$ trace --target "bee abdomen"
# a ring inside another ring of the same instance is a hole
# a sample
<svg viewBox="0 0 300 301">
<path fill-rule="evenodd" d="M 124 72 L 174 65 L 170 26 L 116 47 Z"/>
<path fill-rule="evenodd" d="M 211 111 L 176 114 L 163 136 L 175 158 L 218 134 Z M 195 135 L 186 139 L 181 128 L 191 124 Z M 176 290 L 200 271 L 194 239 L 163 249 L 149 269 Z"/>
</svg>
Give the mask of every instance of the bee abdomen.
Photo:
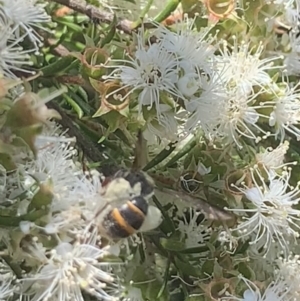
<svg viewBox="0 0 300 301">
<path fill-rule="evenodd" d="M 130 236 L 135 233 L 135 229 L 130 226 L 122 216 L 118 208 L 114 208 L 106 215 L 104 219 L 102 224 L 104 228 L 109 236 L 110 237 L 114 239 L 119 238 L 125 238 Z"/>
<path fill-rule="evenodd" d="M 145 215 L 147 214 L 148 210 L 148 204 L 147 202 L 143 197 L 139 196 L 140 197 L 136 197 L 131 200 L 132 205 L 133 205 L 137 208 Z"/>
<path fill-rule="evenodd" d="M 110 235 L 114 238 L 124 238 L 128 237 L 133 234 L 138 230 L 139 230 L 143 223 L 148 209 L 148 204 L 144 198 L 140 197 L 137 197 L 118 208 L 115 208 L 108 213 L 104 221 L 104 225 Z"/>
<path fill-rule="evenodd" d="M 139 230 L 144 221 L 146 213 L 147 213 L 148 205 L 144 198 L 140 197 L 136 197 L 131 201 L 129 201 L 118 209 L 125 222 L 129 225 L 136 230 Z"/>
</svg>

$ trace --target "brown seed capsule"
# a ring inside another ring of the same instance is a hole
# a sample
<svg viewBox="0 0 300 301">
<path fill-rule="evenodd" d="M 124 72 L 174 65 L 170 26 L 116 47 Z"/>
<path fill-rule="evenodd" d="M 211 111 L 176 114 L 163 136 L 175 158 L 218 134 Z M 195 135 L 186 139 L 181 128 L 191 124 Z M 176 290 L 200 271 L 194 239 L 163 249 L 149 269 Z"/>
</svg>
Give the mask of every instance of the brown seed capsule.
<svg viewBox="0 0 300 301">
<path fill-rule="evenodd" d="M 244 170 L 237 170 L 230 172 L 226 177 L 225 181 L 225 185 L 228 192 L 233 195 L 243 195 L 243 193 L 238 189 L 240 188 L 251 187 L 252 182 L 251 177 L 248 171 Z"/>
<path fill-rule="evenodd" d="M 234 11 L 235 7 L 235 1 L 233 0 L 206 0 L 205 3 L 206 6 L 209 12 L 214 18 L 218 19 L 222 19 L 226 18 Z"/>
</svg>

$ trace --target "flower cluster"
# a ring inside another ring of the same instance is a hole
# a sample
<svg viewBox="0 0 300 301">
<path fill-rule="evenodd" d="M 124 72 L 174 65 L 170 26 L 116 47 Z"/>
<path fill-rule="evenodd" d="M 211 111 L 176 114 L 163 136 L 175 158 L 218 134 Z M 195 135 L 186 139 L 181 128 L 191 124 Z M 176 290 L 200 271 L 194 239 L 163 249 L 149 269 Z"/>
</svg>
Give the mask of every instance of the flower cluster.
<svg viewBox="0 0 300 301">
<path fill-rule="evenodd" d="M 170 1 L 160 3 L 141 0 L 134 3 L 102 0 L 83 3 L 69 1 L 70 10 L 63 16 L 56 11 L 62 1 L 2 0 L 0 6 L 0 299 L 7 301 L 87 300 L 112 301 L 174 300 L 249 301 L 299 301 L 300 204 L 299 151 L 300 132 L 299 35 L 299 0 L 244 1 L 240 0 Z M 87 158 L 82 158 L 87 149 L 90 157 L 100 150 L 104 162 L 97 162 L 98 170 L 85 170 Z M 19 80 L 42 66 L 42 75 Z M 49 30 L 53 14 L 57 25 L 54 34 Z M 146 21 L 147 17 L 160 6 L 155 17 Z M 78 140 L 68 134 L 67 126 L 71 129 Z M 111 13 L 133 20 L 113 18 Z M 89 17 L 101 20 L 97 24 L 90 22 Z M 144 193 L 148 183 L 152 193 Z M 48 109 L 49 104 L 58 109 Z M 61 118 L 61 127 L 56 123 Z M 135 171 L 127 173 L 129 167 Z"/>
<path fill-rule="evenodd" d="M 239 212 L 252 213 L 252 215 L 242 218 L 245 220 L 234 229 L 240 238 L 250 238 L 250 244 L 254 246 L 256 252 L 269 252 L 272 244 L 277 242 L 286 254 L 288 254 L 290 246 L 295 239 L 299 237 L 299 222 L 300 210 L 293 208 L 300 202 L 299 193 L 299 184 L 295 187 L 291 187 L 289 183 L 291 172 L 290 170 L 284 171 L 281 176 L 269 177 L 267 185 L 266 181 L 257 170 L 252 170 L 252 176 L 254 187 L 246 189 L 241 189 L 247 198 L 251 203 L 248 208 L 240 209 L 231 209 L 232 211 Z"/>
<path fill-rule="evenodd" d="M 297 113 L 299 109 L 299 91 L 298 86 L 293 87 L 285 80 L 279 87 L 272 79 L 270 74 L 273 70 L 279 72 L 283 67 L 274 63 L 281 59 L 280 55 L 263 58 L 264 48 L 262 42 L 252 47 L 250 41 L 239 40 L 233 35 L 232 40 L 232 46 L 225 40 L 218 42 L 216 36 L 212 35 L 212 28 L 204 28 L 199 32 L 194 28 L 197 18 L 191 21 L 187 17 L 184 22 L 177 24 L 174 32 L 160 25 L 155 24 L 156 28 L 153 32 L 153 36 L 147 38 L 145 33 L 142 29 L 137 36 L 137 48 L 133 55 L 128 53 L 126 59 L 119 60 L 113 60 L 109 66 L 114 69 L 105 79 L 110 80 L 117 80 L 121 82 L 121 88 L 127 91 L 121 101 L 136 94 L 137 98 L 138 115 L 142 114 L 145 121 L 146 132 L 150 132 L 159 138 L 174 141 L 187 134 L 198 132 L 200 127 L 207 138 L 216 142 L 234 142 L 237 146 L 242 147 L 242 137 L 258 142 L 271 136 L 279 137 L 283 140 L 286 131 L 293 134 L 299 139 L 297 127 L 299 120 Z M 268 123 L 270 128 L 265 128 L 264 123 Z M 106 97 L 118 92 L 114 91 Z"/>
<path fill-rule="evenodd" d="M 0 33 L 1 37 L 0 56 L 0 66 L 2 74 L 8 77 L 14 78 L 18 77 L 15 72 L 33 73 L 26 68 L 27 67 L 33 64 L 30 59 L 30 55 L 38 52 L 39 47 L 43 45 L 43 38 L 38 32 L 38 30 L 43 30 L 42 23 L 48 23 L 52 20 L 47 14 L 45 10 L 45 4 L 40 4 L 35 0 L 26 1 L 20 0 L 9 1 L 5 0 L 0 4 Z M 27 39 L 31 40 L 32 48 L 23 49 L 21 44 Z"/>
<path fill-rule="evenodd" d="M 113 254 L 109 244 L 102 246 L 101 238 L 96 227 L 90 227 L 98 207 L 105 204 L 98 193 L 101 187 L 99 175 L 92 173 L 92 180 L 88 179 L 82 168 L 75 159 L 77 154 L 72 146 L 75 140 L 66 136 L 56 124 L 48 119 L 58 116 L 57 112 L 46 108 L 45 104 L 65 91 L 62 89 L 51 93 L 46 97 L 28 92 L 16 99 L 6 98 L 6 105 L 2 108 L 6 115 L 6 120 L 0 130 L 3 149 L 6 158 L 1 165 L 1 199 L 0 203 L 2 210 L 1 224 L 2 234 L 2 243 L 5 247 L 4 256 L 10 256 L 16 265 L 23 265 L 19 272 L 12 271 L 10 266 L 6 266 L 7 272 L 1 270 L 1 296 L 2 300 L 8 300 L 13 296 L 22 299 L 43 300 L 55 298 L 82 300 L 82 290 L 103 300 L 112 301 L 125 292 L 118 278 L 114 276 L 113 265 L 120 266 L 121 263 L 111 263 L 104 258 Z M 19 143 L 13 144 L 14 139 L 19 139 Z M 25 109 L 26 118 L 22 118 Z M 8 217 L 13 211 L 13 216 Z"/>
</svg>

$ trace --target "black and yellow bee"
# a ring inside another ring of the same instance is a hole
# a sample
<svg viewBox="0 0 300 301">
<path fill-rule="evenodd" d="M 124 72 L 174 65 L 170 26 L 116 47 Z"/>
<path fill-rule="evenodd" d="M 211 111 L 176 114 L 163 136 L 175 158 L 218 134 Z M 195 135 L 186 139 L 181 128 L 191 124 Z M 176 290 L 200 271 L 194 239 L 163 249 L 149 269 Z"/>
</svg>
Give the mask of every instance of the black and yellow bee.
<svg viewBox="0 0 300 301">
<path fill-rule="evenodd" d="M 154 193 L 154 182 L 152 178 L 144 172 L 140 170 L 119 169 L 111 176 L 107 176 L 102 183 L 102 188 L 100 193 L 104 204 L 95 215 L 96 223 L 100 231 L 100 233 L 110 239 L 116 240 L 128 237 L 138 232 L 142 232 L 149 231 L 158 227 L 162 221 L 162 215 L 159 209 L 149 204 L 150 199 Z"/>
</svg>

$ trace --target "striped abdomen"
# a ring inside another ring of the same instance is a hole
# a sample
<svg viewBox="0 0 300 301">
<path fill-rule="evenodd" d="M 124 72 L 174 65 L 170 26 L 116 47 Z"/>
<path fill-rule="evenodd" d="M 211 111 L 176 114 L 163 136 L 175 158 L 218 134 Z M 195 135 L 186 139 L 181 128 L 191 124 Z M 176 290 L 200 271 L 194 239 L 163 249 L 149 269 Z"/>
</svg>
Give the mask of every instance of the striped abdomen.
<svg viewBox="0 0 300 301">
<path fill-rule="evenodd" d="M 143 223 L 148 210 L 148 203 L 144 198 L 139 196 L 127 202 L 121 206 L 113 209 L 109 211 L 107 215 L 105 216 L 102 224 L 106 231 L 108 235 L 112 238 L 125 238 L 130 236 L 139 230 Z"/>
</svg>

